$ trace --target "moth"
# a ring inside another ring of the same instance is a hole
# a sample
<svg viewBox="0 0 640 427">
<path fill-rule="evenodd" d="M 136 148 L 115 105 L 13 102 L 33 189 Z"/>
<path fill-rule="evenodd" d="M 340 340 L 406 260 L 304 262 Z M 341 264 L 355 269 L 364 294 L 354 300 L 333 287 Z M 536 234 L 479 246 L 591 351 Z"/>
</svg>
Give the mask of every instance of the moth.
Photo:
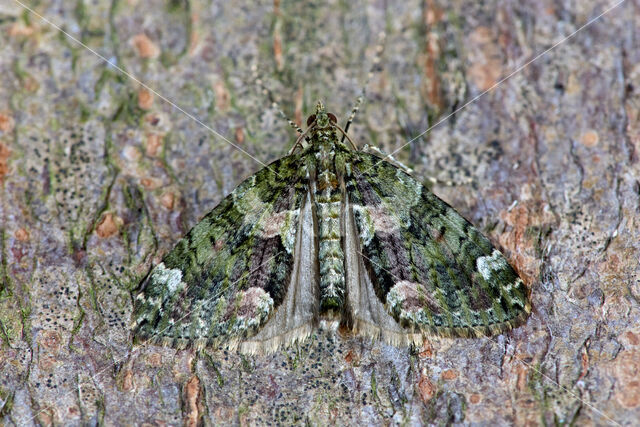
<svg viewBox="0 0 640 427">
<path fill-rule="evenodd" d="M 420 344 L 425 334 L 465 337 L 497 334 L 523 324 L 531 310 L 527 287 L 501 253 L 478 230 L 441 199 L 399 167 L 373 153 L 357 150 L 330 112 L 319 102 L 314 115 L 309 117 L 307 130 L 299 137 L 290 153 L 249 177 L 187 233 L 142 282 L 134 301 L 132 329 L 138 339 L 180 348 L 190 345 L 197 348 L 222 346 L 245 353 L 268 353 L 308 337 L 319 324 L 379 339 L 394 345 Z M 352 145 L 345 144 L 343 134 Z"/>
</svg>

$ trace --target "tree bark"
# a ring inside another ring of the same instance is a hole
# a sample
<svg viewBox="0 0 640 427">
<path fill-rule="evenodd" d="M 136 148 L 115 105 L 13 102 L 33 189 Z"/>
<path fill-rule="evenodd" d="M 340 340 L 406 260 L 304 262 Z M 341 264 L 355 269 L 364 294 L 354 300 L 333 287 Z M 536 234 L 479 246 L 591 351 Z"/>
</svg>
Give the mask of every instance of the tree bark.
<svg viewBox="0 0 640 427">
<path fill-rule="evenodd" d="M 640 2 L 628 0 L 608 12 L 614 1 L 510 1 L 433 0 L 398 2 L 194 2 L 188 1 L 36 2 L 33 14 L 12 0 L 0 3 L 0 252 L 0 425 L 171 424 L 483 424 L 626 424 L 640 419 L 640 259 L 638 146 L 640 142 Z M 464 183 L 455 187 L 435 186 L 433 191 L 476 225 L 503 251 L 531 289 L 533 312 L 526 325 L 496 337 L 476 339 L 431 338 L 419 349 L 398 348 L 360 338 L 320 331 L 304 343 L 269 356 L 244 356 L 222 350 L 179 351 L 159 346 L 134 346 L 128 331 L 134 287 L 184 233 L 244 179 L 287 152 L 297 136 L 271 103 L 276 99 L 286 114 L 301 124 L 320 98 L 343 124 L 366 81 L 366 98 L 349 133 L 357 144 L 377 145 L 413 167 L 417 177 L 433 176 Z M 373 65 L 379 42 L 384 47 L 378 67 Z"/>
</svg>

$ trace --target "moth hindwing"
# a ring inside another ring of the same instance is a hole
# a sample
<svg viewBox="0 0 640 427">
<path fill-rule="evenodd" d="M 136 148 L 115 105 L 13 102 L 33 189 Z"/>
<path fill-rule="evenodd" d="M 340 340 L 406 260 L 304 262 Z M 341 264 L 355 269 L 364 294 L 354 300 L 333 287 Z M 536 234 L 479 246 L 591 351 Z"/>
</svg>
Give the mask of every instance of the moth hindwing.
<svg viewBox="0 0 640 427">
<path fill-rule="evenodd" d="M 190 230 L 148 275 L 135 299 L 132 329 L 139 338 L 180 348 L 187 346 L 221 346 L 246 352 L 269 352 L 308 336 L 321 321 L 339 323 L 355 332 L 397 344 L 419 343 L 424 333 L 462 337 L 501 333 L 524 322 L 531 309 L 527 288 L 501 253 L 474 227 L 447 204 L 406 173 L 375 155 L 351 149 L 341 142 L 335 118 L 319 103 L 306 134 L 308 144 L 249 177 Z"/>
</svg>

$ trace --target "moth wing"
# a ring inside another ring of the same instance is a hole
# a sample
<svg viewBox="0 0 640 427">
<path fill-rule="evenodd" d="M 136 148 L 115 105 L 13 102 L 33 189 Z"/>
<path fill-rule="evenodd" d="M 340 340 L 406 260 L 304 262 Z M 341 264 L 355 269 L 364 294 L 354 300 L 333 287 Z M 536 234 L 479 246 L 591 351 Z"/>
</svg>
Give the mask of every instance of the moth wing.
<svg viewBox="0 0 640 427">
<path fill-rule="evenodd" d="M 319 298 L 317 248 L 315 243 L 314 222 L 311 198 L 308 191 L 300 212 L 294 248 L 294 259 L 285 299 L 275 312 L 273 316 L 256 335 L 249 338 L 240 344 L 240 351 L 244 353 L 270 353 L 275 351 L 281 346 L 286 346 L 298 340 L 302 340 L 309 336 L 318 322 L 318 302 Z"/>
<path fill-rule="evenodd" d="M 422 335 L 418 333 L 407 332 L 389 313 L 383 301 L 376 295 L 374 282 L 365 264 L 365 259 L 362 255 L 362 245 L 354 214 L 354 206 L 350 199 L 349 192 L 345 198 L 345 207 L 343 211 L 344 239 L 346 300 L 348 317 L 354 332 L 375 338 L 381 337 L 387 342 L 394 345 L 407 345 L 413 342 L 420 343 L 422 339 Z M 361 205 L 355 205 L 356 211 Z"/>
<path fill-rule="evenodd" d="M 190 230 L 149 274 L 142 284 L 134 302 L 133 329 L 136 336 L 141 339 L 181 348 L 191 344 L 197 347 L 223 345 L 229 348 L 235 348 L 258 333 L 270 320 L 279 318 L 276 314 L 282 306 L 291 304 L 290 286 L 300 281 L 300 263 L 295 261 L 298 252 L 303 250 L 300 240 L 301 216 L 308 217 L 308 183 L 298 167 L 299 157 L 294 155 L 278 160 L 247 179 Z M 285 316 L 279 323 L 281 336 L 310 320 L 301 316 L 289 318 Z M 248 352 L 260 350 L 277 336 L 273 335 L 241 349 Z"/>
<path fill-rule="evenodd" d="M 476 336 L 500 333 L 522 324 L 531 310 L 527 288 L 501 253 L 474 227 L 447 204 L 410 176 L 396 167 L 371 154 L 358 152 L 352 154 L 350 175 L 345 178 L 346 193 L 348 198 L 345 222 L 345 241 L 357 247 L 358 259 L 349 260 L 348 269 L 354 278 L 348 281 L 348 294 L 361 300 L 350 301 L 355 327 L 370 335 L 383 334 L 390 342 L 419 341 L 418 335 L 424 332 L 445 336 Z M 363 296 L 376 297 L 374 302 L 365 305 Z M 395 321 L 394 325 L 381 313 L 383 309 Z"/>
</svg>

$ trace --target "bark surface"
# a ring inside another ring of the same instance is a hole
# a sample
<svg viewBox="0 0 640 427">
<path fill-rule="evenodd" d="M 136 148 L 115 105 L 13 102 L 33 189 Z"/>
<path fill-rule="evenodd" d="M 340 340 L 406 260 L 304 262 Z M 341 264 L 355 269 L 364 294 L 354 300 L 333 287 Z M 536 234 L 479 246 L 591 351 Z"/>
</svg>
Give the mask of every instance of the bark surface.
<svg viewBox="0 0 640 427">
<path fill-rule="evenodd" d="M 0 425 L 178 424 L 439 424 L 522 425 L 574 422 L 579 425 L 626 424 L 640 419 L 640 171 L 640 1 L 628 0 L 560 45 L 554 45 L 606 11 L 615 1 L 529 1 L 283 2 L 115 1 L 34 2 L 34 10 L 109 61 L 103 60 L 12 0 L 0 0 Z M 304 122 L 319 98 L 344 123 L 375 59 L 380 31 L 387 33 L 381 60 L 366 87 L 366 98 L 349 133 L 358 145 L 373 144 L 391 152 L 412 141 L 395 155 L 422 176 L 473 182 L 452 188 L 436 186 L 433 191 L 476 225 L 505 253 L 532 291 L 533 313 L 525 326 L 497 337 L 477 339 L 431 339 L 420 349 L 397 348 L 355 337 L 319 333 L 301 346 L 266 356 L 244 357 L 231 352 L 175 350 L 158 346 L 133 346 L 128 330 L 132 306 L 131 291 L 166 251 L 242 180 L 289 150 L 297 136 L 271 104 L 274 99 L 298 123 Z"/>
</svg>

